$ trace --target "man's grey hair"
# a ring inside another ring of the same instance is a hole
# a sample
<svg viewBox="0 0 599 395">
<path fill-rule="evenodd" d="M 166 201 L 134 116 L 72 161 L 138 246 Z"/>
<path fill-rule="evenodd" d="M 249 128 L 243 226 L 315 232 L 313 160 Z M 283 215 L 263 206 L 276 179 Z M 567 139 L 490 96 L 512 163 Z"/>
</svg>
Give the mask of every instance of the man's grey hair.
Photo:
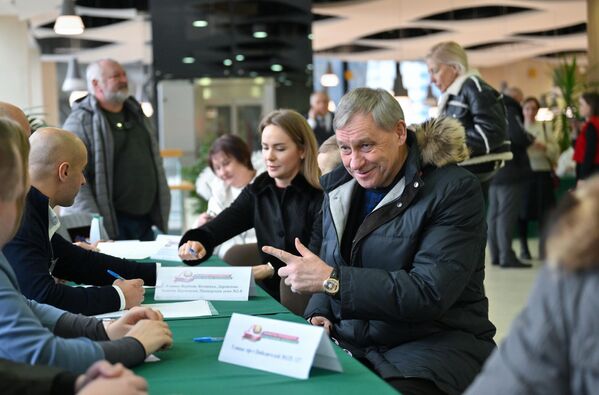
<svg viewBox="0 0 599 395">
<path fill-rule="evenodd" d="M 87 67 L 86 72 L 86 79 L 88 91 L 90 94 L 94 94 L 94 87 L 92 81 L 97 80 L 103 82 L 102 69 L 101 63 L 106 62 L 113 62 L 119 64 L 114 60 L 109 58 L 105 58 L 90 63 Z"/>
<path fill-rule="evenodd" d="M 388 92 L 382 89 L 357 88 L 344 95 L 337 106 L 334 119 L 334 127 L 336 130 L 344 127 L 350 122 L 354 115 L 359 114 L 367 115 L 371 114 L 376 125 L 382 129 L 387 130 L 393 130 L 399 121 L 404 121 L 404 116 L 403 111 L 397 100 Z"/>
</svg>

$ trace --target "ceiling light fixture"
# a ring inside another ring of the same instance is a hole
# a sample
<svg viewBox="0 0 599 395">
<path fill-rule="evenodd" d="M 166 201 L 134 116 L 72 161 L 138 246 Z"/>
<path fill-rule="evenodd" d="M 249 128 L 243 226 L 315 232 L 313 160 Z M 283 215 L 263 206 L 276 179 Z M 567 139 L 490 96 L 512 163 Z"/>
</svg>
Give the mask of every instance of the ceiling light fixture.
<svg viewBox="0 0 599 395">
<path fill-rule="evenodd" d="M 82 78 L 77 58 L 73 57 L 68 60 L 67 72 L 64 80 L 62 86 L 62 91 L 66 92 L 79 91 L 83 91 L 87 92 L 87 86 L 85 80 Z"/>
<path fill-rule="evenodd" d="M 402 77 L 400 69 L 400 63 L 396 61 L 396 77 L 394 83 L 394 90 L 393 88 L 395 98 L 399 100 L 402 99 L 408 99 L 408 91 L 403 85 Z"/>
<path fill-rule="evenodd" d="M 432 88 L 432 84 L 429 84 L 427 88 L 427 95 L 424 101 L 424 102 L 427 106 L 432 107 L 437 106 L 437 98 L 434 96 Z"/>
<path fill-rule="evenodd" d="M 81 17 L 76 14 L 75 8 L 75 4 L 74 0 L 63 0 L 60 16 L 56 20 L 54 26 L 54 30 L 56 34 L 63 35 L 77 35 L 83 33 L 85 27 L 81 18 Z"/>
<path fill-rule="evenodd" d="M 138 85 L 136 93 L 136 99 L 140 102 L 142 110 L 146 117 L 150 118 L 154 114 L 154 109 L 151 101 L 147 92 L 148 87 L 152 84 L 152 80 L 149 71 L 149 66 L 144 65 L 142 61 L 141 64 L 140 62 L 142 79 Z"/>
<path fill-rule="evenodd" d="M 273 72 L 281 72 L 283 70 L 283 66 L 281 64 L 275 63 L 271 65 L 270 68 Z"/>
<path fill-rule="evenodd" d="M 182 62 L 186 64 L 193 64 L 195 62 L 195 58 L 192 56 L 187 56 L 182 58 Z"/>
<path fill-rule="evenodd" d="M 230 59 L 224 59 L 223 64 L 226 66 L 231 66 L 233 63 L 234 62 Z"/>
<path fill-rule="evenodd" d="M 333 71 L 331 62 L 328 62 L 327 65 L 325 73 L 321 76 L 320 81 L 321 85 L 326 88 L 333 87 L 337 86 L 339 83 L 339 78 Z"/>
<path fill-rule="evenodd" d="M 263 39 L 268 37 L 268 33 L 264 24 L 257 24 L 255 25 L 254 25 L 252 33 L 253 37 L 259 39 Z"/>
<path fill-rule="evenodd" d="M 203 28 L 208 26 L 208 22 L 205 20 L 195 20 L 194 22 L 193 20 L 192 26 L 198 28 Z"/>
</svg>

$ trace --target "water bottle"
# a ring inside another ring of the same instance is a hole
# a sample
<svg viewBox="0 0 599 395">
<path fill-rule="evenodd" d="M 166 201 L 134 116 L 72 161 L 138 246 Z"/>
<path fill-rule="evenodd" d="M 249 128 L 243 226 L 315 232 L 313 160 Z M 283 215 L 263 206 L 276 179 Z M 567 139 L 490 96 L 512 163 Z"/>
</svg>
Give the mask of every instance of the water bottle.
<svg viewBox="0 0 599 395">
<path fill-rule="evenodd" d="M 93 215 L 90 227 L 90 232 L 89 241 L 92 245 L 93 244 L 101 240 L 102 240 L 101 227 L 102 217 L 99 215 Z"/>
</svg>

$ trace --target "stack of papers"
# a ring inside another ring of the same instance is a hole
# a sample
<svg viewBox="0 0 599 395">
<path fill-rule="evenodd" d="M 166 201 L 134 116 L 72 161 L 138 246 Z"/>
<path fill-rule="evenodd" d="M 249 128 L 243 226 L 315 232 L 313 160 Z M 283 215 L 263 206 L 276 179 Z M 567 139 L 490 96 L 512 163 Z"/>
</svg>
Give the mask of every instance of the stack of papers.
<svg viewBox="0 0 599 395">
<path fill-rule="evenodd" d="M 98 250 L 102 253 L 116 257 L 135 260 L 136 259 L 150 259 L 182 262 L 178 255 L 178 246 L 181 236 L 159 235 L 155 241 L 148 241 L 130 240 L 107 242 L 102 242 L 98 244 Z"/>
</svg>

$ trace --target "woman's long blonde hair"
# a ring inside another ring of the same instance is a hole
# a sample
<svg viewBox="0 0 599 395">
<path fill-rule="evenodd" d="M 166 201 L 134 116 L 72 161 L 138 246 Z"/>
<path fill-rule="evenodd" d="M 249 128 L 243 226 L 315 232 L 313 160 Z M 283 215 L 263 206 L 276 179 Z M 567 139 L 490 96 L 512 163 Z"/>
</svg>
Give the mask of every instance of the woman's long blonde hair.
<svg viewBox="0 0 599 395">
<path fill-rule="evenodd" d="M 317 143 L 313 131 L 303 116 L 295 111 L 288 109 L 279 109 L 270 113 L 263 118 L 259 126 L 260 135 L 268 125 L 274 125 L 280 127 L 304 153 L 304 157 L 300 171 L 309 184 L 315 188 L 322 189 L 319 182 L 320 172 L 317 161 Z"/>
</svg>

